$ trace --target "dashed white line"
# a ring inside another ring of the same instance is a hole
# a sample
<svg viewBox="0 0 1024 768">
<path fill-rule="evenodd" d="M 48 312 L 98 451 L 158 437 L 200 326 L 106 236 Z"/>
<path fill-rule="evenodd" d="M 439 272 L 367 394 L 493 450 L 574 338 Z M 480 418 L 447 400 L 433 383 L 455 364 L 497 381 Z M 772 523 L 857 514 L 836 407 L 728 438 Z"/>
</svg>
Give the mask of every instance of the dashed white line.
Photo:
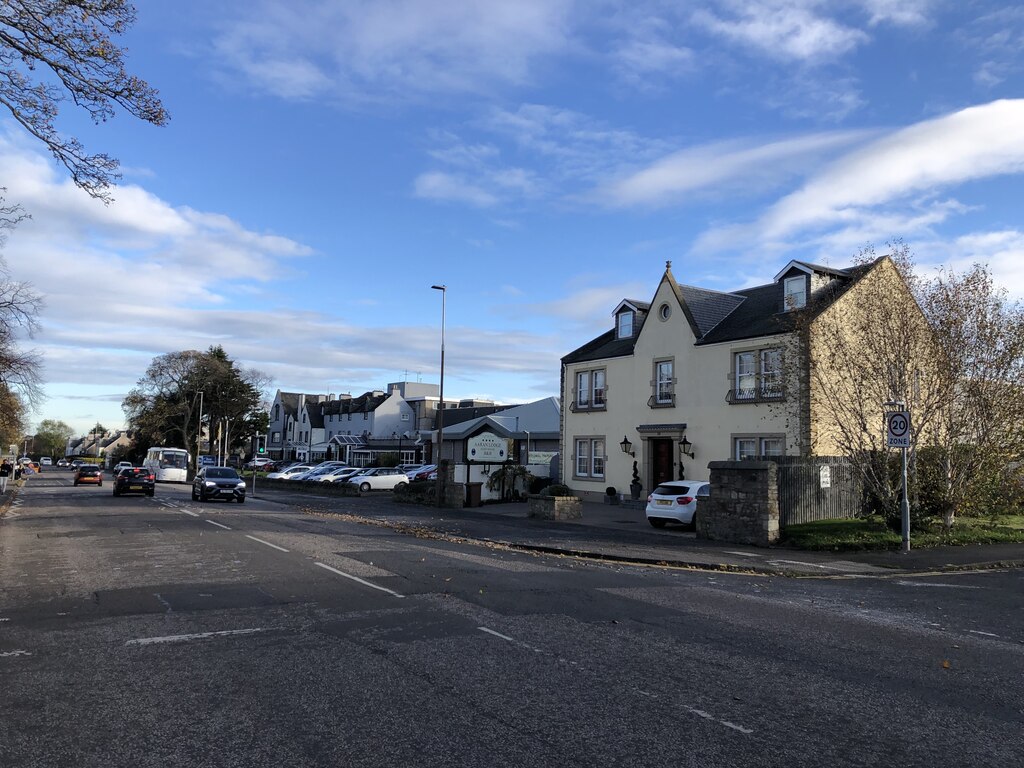
<svg viewBox="0 0 1024 768">
<path fill-rule="evenodd" d="M 338 575 L 352 580 L 363 585 L 386 593 L 398 598 L 403 598 L 404 596 L 388 588 L 377 585 L 355 576 L 341 571 L 323 563 L 315 562 L 315 565 Z"/>
<path fill-rule="evenodd" d="M 249 629 L 230 630 L 157 637 L 141 638 L 126 641 L 124 645 L 145 645 L 188 641 L 209 638 L 252 634 L 267 631 L 262 628 L 251 628 Z"/>
<path fill-rule="evenodd" d="M 29 652 L 24 650 L 13 650 L 15 651 L 4 652 L 0 652 L 0 658 L 10 657 L 25 656 L 29 656 L 33 655 Z"/>
<path fill-rule="evenodd" d="M 230 527 L 214 521 L 208 519 L 204 521 L 210 524 L 221 528 L 227 530 L 232 530 Z"/>
<path fill-rule="evenodd" d="M 274 544 L 250 535 L 246 535 L 246 537 L 252 540 L 282 552 L 289 552 L 289 550 Z"/>
<path fill-rule="evenodd" d="M 196 518 L 200 517 L 200 515 L 191 511 L 186 509 L 183 509 L 179 511 L 181 511 L 186 514 Z"/>
<path fill-rule="evenodd" d="M 486 627 L 478 627 L 479 630 L 497 637 L 510 642 L 515 642 L 513 638 L 500 633 L 490 629 Z"/>
<path fill-rule="evenodd" d="M 968 632 L 974 634 L 989 637 L 994 637 L 998 638 L 1000 636 L 993 633 L 981 631 L 973 630 L 968 630 Z"/>
<path fill-rule="evenodd" d="M 735 551 L 725 551 L 725 554 L 729 554 L 741 556 L 745 557 L 758 558 L 762 557 L 763 555 L 755 553 L 751 553 Z"/>
</svg>

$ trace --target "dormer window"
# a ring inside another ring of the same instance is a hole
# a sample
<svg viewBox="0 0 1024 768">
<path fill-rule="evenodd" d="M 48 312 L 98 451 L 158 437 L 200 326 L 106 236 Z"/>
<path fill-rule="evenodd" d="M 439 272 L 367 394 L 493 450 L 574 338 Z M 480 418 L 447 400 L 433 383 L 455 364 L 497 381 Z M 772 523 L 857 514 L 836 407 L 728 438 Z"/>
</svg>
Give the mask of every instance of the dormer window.
<svg viewBox="0 0 1024 768">
<path fill-rule="evenodd" d="M 621 339 L 632 337 L 633 333 L 634 315 L 633 311 L 622 311 L 617 316 L 617 338 Z"/>
<path fill-rule="evenodd" d="M 784 307 L 787 311 L 804 307 L 807 302 L 807 279 L 805 275 L 785 278 L 784 289 Z"/>
</svg>

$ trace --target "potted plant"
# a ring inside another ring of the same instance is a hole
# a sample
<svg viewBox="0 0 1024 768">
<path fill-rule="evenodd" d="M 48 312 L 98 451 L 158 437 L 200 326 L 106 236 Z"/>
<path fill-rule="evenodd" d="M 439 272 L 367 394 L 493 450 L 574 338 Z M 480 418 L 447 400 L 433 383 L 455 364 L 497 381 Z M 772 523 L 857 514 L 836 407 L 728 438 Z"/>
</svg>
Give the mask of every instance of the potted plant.
<svg viewBox="0 0 1024 768">
<path fill-rule="evenodd" d="M 634 500 L 639 500 L 642 492 L 642 486 L 640 481 L 637 462 L 634 458 L 633 465 L 633 471 L 632 469 L 633 477 L 630 485 L 631 499 Z"/>
</svg>

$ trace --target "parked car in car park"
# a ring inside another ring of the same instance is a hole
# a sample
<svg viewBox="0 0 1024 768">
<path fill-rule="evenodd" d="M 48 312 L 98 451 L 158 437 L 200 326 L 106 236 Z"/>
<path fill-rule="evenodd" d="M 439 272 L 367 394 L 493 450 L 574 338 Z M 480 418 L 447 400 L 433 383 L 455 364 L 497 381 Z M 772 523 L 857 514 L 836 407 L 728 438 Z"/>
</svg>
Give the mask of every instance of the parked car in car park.
<svg viewBox="0 0 1024 768">
<path fill-rule="evenodd" d="M 437 464 L 426 464 L 428 465 L 423 465 L 409 477 L 410 481 L 415 480 L 419 480 L 436 479 L 436 474 L 434 478 L 429 478 L 431 474 L 436 472 Z"/>
<path fill-rule="evenodd" d="M 347 483 L 355 486 L 362 492 L 373 490 L 393 490 L 400 485 L 408 484 L 408 479 L 402 471 L 396 467 L 380 467 L 368 469 L 348 479 Z"/>
<path fill-rule="evenodd" d="M 113 496 L 117 497 L 129 493 L 143 493 L 151 498 L 155 493 L 155 476 L 148 468 L 134 467 L 130 465 L 122 468 L 116 473 L 113 483 Z"/>
<path fill-rule="evenodd" d="M 52 457 L 41 457 L 39 462 L 41 466 L 52 466 Z"/>
<path fill-rule="evenodd" d="M 211 499 L 235 500 L 239 503 L 245 503 L 245 482 L 238 474 L 234 468 L 223 466 L 208 466 L 200 469 L 195 475 L 192 485 L 191 496 L 193 501 L 199 500 L 205 502 Z"/>
<path fill-rule="evenodd" d="M 320 475 L 317 479 L 322 482 L 330 482 L 334 483 L 343 482 L 349 478 L 364 471 L 364 468 L 358 467 L 347 467 L 336 468 L 324 474 Z"/>
<path fill-rule="evenodd" d="M 333 471 L 348 466 L 343 462 L 324 462 L 315 466 L 307 472 L 292 476 L 290 480 L 306 480 L 317 481 L 321 480 L 323 476 Z"/>
<path fill-rule="evenodd" d="M 256 457 L 244 464 L 244 469 L 262 469 L 273 463 L 271 459 L 264 457 Z"/>
<path fill-rule="evenodd" d="M 74 487 L 83 484 L 95 484 L 102 487 L 103 481 L 101 468 L 97 465 L 83 463 L 77 468 L 74 480 Z"/>
<path fill-rule="evenodd" d="M 65 468 L 69 466 L 69 461 L 65 458 L 61 458 L 56 462 L 56 466 L 60 468 Z"/>
<path fill-rule="evenodd" d="M 657 486 L 649 496 L 646 511 L 647 520 L 653 527 L 662 528 L 669 522 L 677 522 L 682 524 L 695 526 L 698 497 L 709 495 L 710 484 L 705 481 L 677 480 L 679 481 L 667 481 Z"/>
<path fill-rule="evenodd" d="M 293 475 L 301 474 L 314 468 L 310 465 L 306 464 L 297 464 L 289 467 L 278 472 L 271 472 L 266 475 L 266 479 L 288 479 Z"/>
</svg>

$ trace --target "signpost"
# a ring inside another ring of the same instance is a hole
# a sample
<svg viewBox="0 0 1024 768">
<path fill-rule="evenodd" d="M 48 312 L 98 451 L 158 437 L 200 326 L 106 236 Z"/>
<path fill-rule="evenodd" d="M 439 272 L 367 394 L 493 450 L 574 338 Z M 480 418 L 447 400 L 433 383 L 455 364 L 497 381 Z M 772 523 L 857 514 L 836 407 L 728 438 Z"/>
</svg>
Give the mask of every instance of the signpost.
<svg viewBox="0 0 1024 768">
<path fill-rule="evenodd" d="M 911 428 L 910 415 L 902 401 L 884 403 L 885 407 L 900 408 L 885 413 L 888 446 L 901 448 L 902 455 L 902 492 L 901 509 L 902 551 L 908 554 L 910 550 L 910 521 L 908 491 L 907 449 L 910 447 Z"/>
</svg>

